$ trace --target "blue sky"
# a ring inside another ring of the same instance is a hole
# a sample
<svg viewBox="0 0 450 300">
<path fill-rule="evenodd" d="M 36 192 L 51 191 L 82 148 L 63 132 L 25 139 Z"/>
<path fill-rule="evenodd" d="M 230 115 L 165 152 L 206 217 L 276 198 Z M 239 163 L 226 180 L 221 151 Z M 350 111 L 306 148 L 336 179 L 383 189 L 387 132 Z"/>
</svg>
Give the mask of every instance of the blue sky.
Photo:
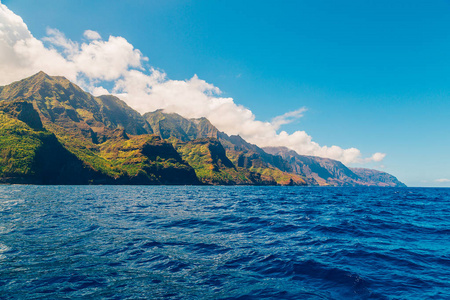
<svg viewBox="0 0 450 300">
<path fill-rule="evenodd" d="M 96 30 L 104 39 L 110 35 L 123 37 L 149 59 L 147 64 L 164 71 L 173 80 L 186 80 L 197 74 L 199 78 L 221 89 L 223 97 L 230 97 L 253 112 L 259 120 L 268 121 L 277 116 L 303 107 L 307 108 L 302 117 L 282 128 L 289 133 L 303 129 L 320 145 L 337 145 L 343 148 L 357 147 L 366 157 L 377 151 L 388 154 L 383 161 L 354 166 L 372 167 L 391 173 L 410 186 L 450 186 L 450 182 L 437 182 L 438 179 L 450 179 L 450 1 L 244 1 L 126 1 L 77 1 L 57 0 L 47 1 L 1 1 L 17 15 L 21 16 L 32 34 L 39 40 L 47 35 L 46 28 L 57 28 L 73 41 L 81 41 L 85 30 Z"/>
</svg>

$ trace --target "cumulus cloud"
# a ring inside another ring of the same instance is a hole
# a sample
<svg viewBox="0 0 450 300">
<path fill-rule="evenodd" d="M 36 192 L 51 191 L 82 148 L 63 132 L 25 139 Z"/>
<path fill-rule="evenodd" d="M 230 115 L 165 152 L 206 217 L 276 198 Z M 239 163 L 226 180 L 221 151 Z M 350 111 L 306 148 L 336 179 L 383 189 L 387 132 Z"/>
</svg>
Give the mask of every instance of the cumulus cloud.
<svg viewBox="0 0 450 300">
<path fill-rule="evenodd" d="M 381 161 L 385 158 L 386 154 L 385 153 L 381 153 L 377 152 L 378 153 L 373 154 L 369 160 L 370 161 L 380 162 Z"/>
<path fill-rule="evenodd" d="M 232 98 L 220 97 L 221 93 L 220 89 L 195 76 L 187 80 L 168 80 L 166 74 L 157 70 L 151 70 L 150 76 L 138 71 L 132 71 L 121 79 L 116 82 L 113 92 L 123 99 L 130 105 L 142 113 L 159 109 L 163 109 L 167 112 L 174 112 L 190 118 L 206 117 L 220 130 L 232 135 L 239 135 L 248 141 L 261 147 L 270 146 L 285 146 L 294 150 L 300 154 L 326 157 L 342 161 L 344 163 L 365 163 L 373 161 L 379 162 L 385 157 L 385 153 L 376 153 L 367 158 L 363 158 L 360 150 L 355 148 L 343 149 L 337 146 L 321 146 L 317 143 L 304 131 L 297 131 L 291 134 L 285 131 L 277 132 L 282 125 L 287 124 L 302 116 L 306 109 L 302 108 L 274 118 L 270 123 L 257 120 L 255 115 L 248 109 L 235 103 Z"/>
<path fill-rule="evenodd" d="M 148 59 L 123 38 L 111 36 L 106 41 L 100 40 L 100 35 L 94 31 L 87 30 L 84 35 L 91 41 L 80 44 L 67 39 L 60 31 L 53 29 L 47 29 L 47 36 L 41 40 L 36 39 L 30 32 L 22 19 L 11 11 L 4 5 L 0 3 L 0 84 L 4 85 L 34 74 L 41 70 L 51 75 L 61 75 L 81 85 L 91 91 L 97 88 L 96 84 L 103 80 L 116 80 L 134 68 L 142 69 L 142 63 Z"/>
<path fill-rule="evenodd" d="M 74 71 L 74 66 L 66 61 L 66 60 L 57 50 L 46 48 L 42 42 L 34 38 L 21 18 L 13 13 L 4 5 L 0 3 L 0 84 L 6 84 L 33 74 L 43 69 L 53 75 L 62 74 L 74 81 L 76 74 Z"/>
<path fill-rule="evenodd" d="M 337 146 L 320 146 L 305 131 L 297 131 L 290 134 L 285 131 L 279 131 L 282 126 L 302 117 L 306 109 L 301 108 L 274 118 L 269 122 L 259 121 L 250 110 L 234 102 L 233 98 L 221 97 L 221 89 L 195 76 L 186 80 L 172 80 L 163 72 L 154 68 L 144 69 L 144 63 L 149 60 L 123 37 L 110 36 L 107 40 L 103 40 L 98 32 L 86 30 L 83 35 L 88 41 L 80 44 L 65 37 L 63 33 L 55 29 L 48 29 L 46 37 L 41 40 L 36 39 L 29 31 L 22 19 L 0 3 L 0 85 L 7 84 L 31 75 L 41 70 L 51 75 L 60 75 L 68 78 L 95 95 L 112 93 L 123 99 L 132 107 L 142 113 L 162 109 L 168 112 L 175 112 L 189 118 L 206 117 L 220 130 L 232 135 L 239 135 L 250 142 L 262 146 L 285 146 L 305 155 L 315 155 L 339 160 L 345 163 L 364 163 L 374 161 L 380 162 L 386 155 L 382 153 L 376 153 L 365 159 L 357 148 L 344 149 Z M 107 82 L 114 87 L 109 91 L 101 85 Z"/>
<path fill-rule="evenodd" d="M 84 35 L 84 37 L 90 40 L 94 40 L 101 39 L 101 35 L 98 32 L 90 30 L 86 30 L 83 35 Z"/>
</svg>

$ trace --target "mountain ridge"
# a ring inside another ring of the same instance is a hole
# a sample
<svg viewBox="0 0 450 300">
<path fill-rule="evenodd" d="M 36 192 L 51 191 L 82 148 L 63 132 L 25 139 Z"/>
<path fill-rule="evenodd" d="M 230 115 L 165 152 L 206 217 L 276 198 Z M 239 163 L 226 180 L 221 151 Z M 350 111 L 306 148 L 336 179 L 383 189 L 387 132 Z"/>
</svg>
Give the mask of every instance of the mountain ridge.
<svg viewBox="0 0 450 300">
<path fill-rule="evenodd" d="M 75 176 L 65 181 L 54 178 L 54 182 L 64 184 L 68 183 L 75 184 L 200 184 L 193 170 L 179 155 L 170 143 L 162 140 L 159 136 L 147 134 L 141 135 L 127 134 L 125 128 L 134 133 L 150 132 L 150 128 L 142 116 L 116 97 L 98 98 L 84 92 L 79 87 L 62 77 L 52 77 L 40 72 L 35 75 L 0 89 L 0 100 L 4 107 L 20 98 L 23 103 L 30 103 L 40 118 L 45 134 L 54 135 L 61 147 L 73 155 L 81 162 L 82 168 L 88 170 L 88 174 L 98 174 L 80 182 Z M 34 139 L 36 147 L 27 152 L 23 150 L 31 147 L 27 143 L 30 139 L 21 139 L 19 144 L 14 144 L 7 138 L 25 132 L 32 137 L 42 134 L 30 127 L 25 128 L 19 123 L 10 122 L 12 126 L 0 143 L 0 151 L 15 153 L 17 157 L 25 156 L 29 164 L 12 168 L 8 178 L 14 178 L 14 174 L 27 177 L 19 182 L 35 182 L 34 174 L 45 172 L 40 166 L 39 151 L 44 144 Z M 169 157 L 162 155 L 157 155 L 165 152 L 170 153 Z M 5 174 L 2 170 L 0 177 L 5 178 Z M 118 118 L 117 107 L 120 113 Z"/>
<path fill-rule="evenodd" d="M 390 186 L 395 182 L 387 173 L 366 169 L 353 171 L 339 162 L 321 158 L 301 156 L 294 152 L 261 148 L 247 142 L 239 136 L 230 136 L 220 131 L 205 118 L 187 119 L 175 113 L 170 114 L 160 110 L 141 115 L 114 95 L 93 96 L 63 77 L 50 75 L 40 72 L 32 76 L 0 88 L 0 112 L 5 124 L 0 132 L 0 182 L 39 182 L 39 176 L 46 179 L 41 182 L 59 184 L 240 184 L 263 185 L 374 185 Z M 54 169 L 50 168 L 51 155 L 41 155 L 42 149 L 51 149 L 72 163 L 72 169 L 65 167 L 62 160 L 54 164 Z M 80 174 L 77 179 L 70 179 L 69 172 Z M 22 165 L 18 164 L 20 156 L 28 163 Z M 57 176 L 56 168 L 67 172 Z M 371 180 L 361 180 L 364 176 Z"/>
<path fill-rule="evenodd" d="M 309 178 L 313 179 L 320 185 L 343 186 L 371 186 L 375 185 L 380 186 L 406 186 L 393 176 L 387 173 L 371 169 L 357 168 L 349 168 L 340 162 L 332 159 L 312 156 L 301 155 L 292 150 L 285 147 L 266 147 L 262 148 L 269 153 L 280 155 L 290 163 L 293 168 L 295 173 L 300 173 L 304 174 Z M 377 175 L 381 180 L 374 180 Z"/>
</svg>

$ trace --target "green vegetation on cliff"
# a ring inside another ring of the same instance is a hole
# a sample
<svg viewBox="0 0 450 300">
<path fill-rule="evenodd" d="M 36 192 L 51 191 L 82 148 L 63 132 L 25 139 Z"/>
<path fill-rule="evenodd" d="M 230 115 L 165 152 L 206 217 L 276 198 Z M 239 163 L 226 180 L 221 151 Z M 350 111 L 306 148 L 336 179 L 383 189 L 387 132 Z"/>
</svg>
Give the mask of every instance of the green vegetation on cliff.
<svg viewBox="0 0 450 300">
<path fill-rule="evenodd" d="M 133 177 L 140 181 L 145 181 L 163 184 L 198 184 L 199 182 L 192 167 L 184 161 L 170 143 L 163 141 L 159 136 L 144 134 L 146 135 L 132 136 L 127 139 L 119 138 L 115 139 L 111 139 L 100 145 L 100 156 L 104 159 L 111 163 L 114 168 L 126 173 L 128 177 Z"/>
<path fill-rule="evenodd" d="M 60 172 L 67 171 L 64 175 L 52 180 L 58 183 L 151 184 L 200 184 L 194 171 L 180 156 L 170 143 L 163 141 L 159 136 L 151 135 L 152 130 L 143 117 L 120 100 L 112 96 L 94 97 L 62 77 L 51 77 L 41 72 L 33 76 L 0 89 L 0 109 L 2 113 L 1 144 L 1 176 L 3 182 L 16 182 L 23 177 L 19 182 L 33 182 L 41 178 L 49 178 L 55 173 L 45 166 L 59 167 Z M 59 152 L 64 153 L 79 163 L 79 168 L 86 171 L 83 177 L 57 163 Z M 54 144 L 55 157 L 38 155 L 46 145 Z M 138 135 L 128 135 L 128 131 Z"/>
<path fill-rule="evenodd" d="M 217 139 L 211 138 L 204 138 L 186 142 L 182 142 L 173 138 L 171 140 L 177 150 L 181 155 L 183 159 L 189 163 L 194 169 L 198 178 L 205 184 L 240 185 L 276 185 L 275 180 L 269 176 L 264 177 L 260 174 L 244 168 L 236 167 L 229 159 L 226 155 L 225 149 Z"/>
<path fill-rule="evenodd" d="M 185 160 L 196 170 L 196 174 L 202 182 L 210 184 L 246 184 L 269 185 L 305 185 L 306 181 L 299 175 L 289 173 L 290 167 L 281 157 L 268 154 L 258 147 L 248 143 L 238 136 L 229 136 L 217 129 L 206 118 L 192 119 L 186 119 L 175 113 L 165 113 L 160 110 L 144 114 L 144 116 L 156 134 L 173 141 L 175 146 Z"/>
<path fill-rule="evenodd" d="M 44 139 L 48 138 L 49 133 L 43 132 L 36 132 L 23 122 L 6 115 L 6 114 L 0 111 L 0 177 L 22 177 L 35 175 L 32 167 L 37 151 L 42 144 Z"/>
<path fill-rule="evenodd" d="M 95 180 L 102 179 L 101 175 L 90 169 L 85 166 L 82 161 L 63 147 L 56 138 L 54 134 L 44 130 L 35 130 L 25 123 L 12 117 L 4 112 L 0 112 L 0 182 L 25 183 L 50 184 L 86 184 Z"/>
<path fill-rule="evenodd" d="M 211 184 L 240 185 L 360 185 L 403 186 L 392 176 L 382 172 L 364 169 L 349 169 L 338 161 L 316 157 L 302 156 L 286 148 L 269 148 L 264 150 L 247 142 L 239 136 L 229 136 L 216 128 L 205 118 L 187 119 L 175 113 L 166 113 L 161 110 L 147 113 L 142 116 L 117 97 L 111 95 L 94 97 L 63 77 L 52 77 L 40 72 L 33 76 L 0 88 L 0 182 L 52 184 Z"/>
</svg>

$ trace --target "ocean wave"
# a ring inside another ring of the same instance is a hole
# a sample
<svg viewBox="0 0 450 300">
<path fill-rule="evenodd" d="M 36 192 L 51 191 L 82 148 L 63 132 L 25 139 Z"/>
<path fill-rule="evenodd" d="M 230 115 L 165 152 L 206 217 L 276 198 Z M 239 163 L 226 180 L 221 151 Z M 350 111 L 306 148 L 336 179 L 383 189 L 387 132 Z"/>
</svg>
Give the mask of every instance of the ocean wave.
<svg viewBox="0 0 450 300">
<path fill-rule="evenodd" d="M 139 187 L 117 186 L 66 186 L 0 186 L 0 195 L 2 223 L 0 229 L 0 298 L 11 299 L 59 298 L 152 299 L 450 299 L 450 240 L 450 191 L 446 189 L 413 189 L 273 187 L 187 187 L 165 186 Z"/>
</svg>

